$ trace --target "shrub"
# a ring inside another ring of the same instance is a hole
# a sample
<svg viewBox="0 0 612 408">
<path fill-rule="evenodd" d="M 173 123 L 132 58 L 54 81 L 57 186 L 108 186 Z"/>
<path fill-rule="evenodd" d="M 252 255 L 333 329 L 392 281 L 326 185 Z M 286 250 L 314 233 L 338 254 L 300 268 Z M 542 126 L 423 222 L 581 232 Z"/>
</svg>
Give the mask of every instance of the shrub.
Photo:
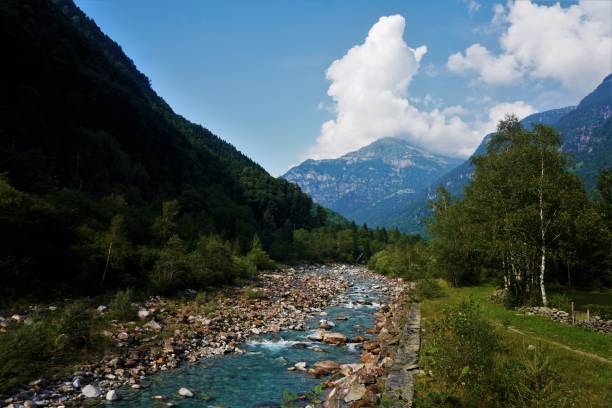
<svg viewBox="0 0 612 408">
<path fill-rule="evenodd" d="M 112 299 L 109 305 L 109 309 L 108 316 L 111 320 L 128 321 L 134 319 L 136 313 L 136 309 L 132 304 L 132 289 L 127 289 L 125 290 L 118 290 L 115 295 Z"/>
<path fill-rule="evenodd" d="M 426 278 L 418 281 L 415 288 L 415 294 L 419 300 L 428 299 L 433 299 L 443 297 L 446 295 L 442 287 L 437 280 L 430 278 Z"/>
<path fill-rule="evenodd" d="M 552 293 L 548 299 L 548 306 L 552 308 L 556 308 L 560 310 L 567 311 L 571 311 L 571 300 L 566 294 L 558 293 Z"/>
<path fill-rule="evenodd" d="M 49 322 L 40 321 L 15 327 L 4 333 L 0 333 L 0 393 L 7 394 L 20 385 L 32 380 L 50 368 L 50 359 L 54 357 L 53 353 L 55 334 Z"/>
<path fill-rule="evenodd" d="M 612 320 L 612 306 L 610 305 L 585 304 L 587 305 L 581 305 L 581 309 L 590 311 L 590 315 L 592 316 L 599 315 L 602 319 L 607 320 Z"/>
<path fill-rule="evenodd" d="M 540 351 L 539 345 L 536 349 L 520 353 L 519 356 L 511 355 L 505 360 L 498 361 L 493 376 L 496 380 L 492 382 L 495 399 L 500 406 L 519 407 L 559 407 L 572 406 L 572 394 L 562 392 L 560 385 L 560 377 L 551 365 L 546 350 Z"/>
<path fill-rule="evenodd" d="M 443 317 L 433 323 L 433 333 L 431 342 L 426 351 L 426 356 L 435 374 L 449 390 L 453 390 L 462 385 L 470 392 L 479 394 L 486 386 L 494 359 L 495 352 L 500 348 L 499 340 L 490 323 L 482 317 L 479 306 L 474 301 L 468 301 L 448 308 L 443 312 Z"/>
<path fill-rule="evenodd" d="M 199 291 L 196 295 L 195 300 L 196 304 L 201 305 L 199 306 L 206 304 L 208 300 L 207 301 L 207 296 L 205 292 Z"/>
<path fill-rule="evenodd" d="M 239 270 L 239 273 L 242 278 L 249 279 L 253 278 L 257 276 L 257 269 L 256 265 L 252 262 L 250 258 L 237 256 L 233 258 L 234 262 Z"/>
<path fill-rule="evenodd" d="M 247 257 L 252 264 L 259 270 L 272 270 L 276 269 L 276 264 L 272 261 L 267 252 L 260 248 L 252 248 L 247 255 Z"/>
<path fill-rule="evenodd" d="M 86 302 L 82 301 L 77 301 L 68 307 L 63 314 L 58 325 L 59 335 L 58 339 L 60 348 L 64 350 L 71 350 L 77 348 L 89 348 L 93 347 L 92 328 L 94 318 L 92 310 Z"/>
<path fill-rule="evenodd" d="M 262 291 L 256 288 L 247 288 L 244 293 L 246 299 L 252 300 L 256 299 L 260 299 L 265 297 L 265 293 Z"/>
</svg>

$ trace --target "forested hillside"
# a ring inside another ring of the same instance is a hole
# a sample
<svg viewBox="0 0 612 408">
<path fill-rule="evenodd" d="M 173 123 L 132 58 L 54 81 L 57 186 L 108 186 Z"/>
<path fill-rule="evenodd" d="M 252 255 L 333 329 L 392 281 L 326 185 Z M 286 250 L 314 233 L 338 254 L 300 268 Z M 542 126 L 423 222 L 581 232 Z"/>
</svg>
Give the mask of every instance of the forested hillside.
<svg viewBox="0 0 612 408">
<path fill-rule="evenodd" d="M 315 204 L 292 183 L 271 177 L 264 169 L 211 132 L 177 115 L 153 90 L 148 79 L 110 38 L 70 0 L 38 0 L 27 2 L 12 0 L 0 4 L 0 25 L 4 53 L 12 57 L 3 77 L 3 105 L 0 115 L 0 239 L 0 287 L 12 293 L 34 293 L 73 290 L 97 291 L 115 285 L 134 285 L 155 280 L 160 287 L 230 281 L 247 273 L 257 262 L 245 262 L 242 255 L 264 249 L 279 261 L 298 255 L 292 245 L 294 231 L 346 222 Z"/>
</svg>

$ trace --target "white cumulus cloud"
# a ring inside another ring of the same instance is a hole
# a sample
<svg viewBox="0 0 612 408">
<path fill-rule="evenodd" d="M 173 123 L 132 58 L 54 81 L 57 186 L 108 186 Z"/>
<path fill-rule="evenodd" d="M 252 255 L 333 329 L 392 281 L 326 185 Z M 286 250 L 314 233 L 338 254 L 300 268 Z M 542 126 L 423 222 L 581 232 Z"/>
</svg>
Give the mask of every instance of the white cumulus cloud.
<svg viewBox="0 0 612 408">
<path fill-rule="evenodd" d="M 603 1 L 584 0 L 564 8 L 558 3 L 550 5 L 539 5 L 527 0 L 509 2 L 507 6 L 495 5 L 494 25 L 503 27 L 499 40 L 501 51 L 498 56 L 479 44 L 473 44 L 462 53 L 453 54 L 448 58 L 447 66 L 450 71 L 461 73 L 469 71 L 476 71 L 481 81 L 488 84 L 511 84 L 524 77 L 535 79 L 551 79 L 559 81 L 564 88 L 579 93 L 589 92 L 612 70 L 612 1 Z"/>
<path fill-rule="evenodd" d="M 419 101 L 426 107 L 437 107 L 430 111 L 423 111 L 412 105 L 408 91 L 411 80 L 418 71 L 421 60 L 427 51 L 427 47 L 410 48 L 404 40 L 405 19 L 399 15 L 380 18 L 371 28 L 363 44 L 356 45 L 341 58 L 333 62 L 325 74 L 331 83 L 327 92 L 333 101 L 336 118 L 324 123 L 313 147 L 305 155 L 314 159 L 333 158 L 367 145 L 383 137 L 401 137 L 416 145 L 437 153 L 459 156 L 469 156 L 480 142 L 484 134 L 495 129 L 496 121 L 508 113 L 514 113 L 521 117 L 534 111 L 532 107 L 522 101 L 497 105 L 490 110 L 487 118 L 468 123 L 461 118 L 467 112 L 462 106 L 454 106 L 443 109 L 439 108 L 440 101 L 429 94 L 422 98 L 411 98 L 415 102 Z"/>
</svg>

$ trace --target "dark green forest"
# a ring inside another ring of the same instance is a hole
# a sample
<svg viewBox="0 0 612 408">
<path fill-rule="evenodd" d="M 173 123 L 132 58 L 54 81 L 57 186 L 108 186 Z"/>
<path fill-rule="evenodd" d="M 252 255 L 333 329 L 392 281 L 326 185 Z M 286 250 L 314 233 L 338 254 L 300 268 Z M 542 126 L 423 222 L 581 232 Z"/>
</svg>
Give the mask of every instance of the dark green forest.
<svg viewBox="0 0 612 408">
<path fill-rule="evenodd" d="M 12 0 L 0 4 L 2 39 L 5 55 L 13 55 L 3 77 L 3 104 L 0 115 L 0 288 L 8 294 L 50 295 L 77 292 L 93 293 L 119 286 L 150 285 L 159 290 L 227 283 L 250 274 L 254 267 L 269 267 L 268 254 L 277 261 L 335 260 L 340 250 L 342 260 L 366 259 L 379 244 L 366 244 L 364 240 L 373 239 L 375 232 L 349 225 L 343 218 L 313 203 L 297 186 L 269 175 L 264 169 L 211 132 L 177 115 L 152 89 L 149 81 L 115 43 L 70 0 L 38 0 L 27 2 Z M 330 250 L 320 251 L 304 248 L 311 232 L 331 243 Z M 333 243 L 341 228 L 348 228 L 342 236 L 350 241 L 350 250 Z M 262 251 L 265 259 L 256 262 L 254 252 Z"/>
</svg>

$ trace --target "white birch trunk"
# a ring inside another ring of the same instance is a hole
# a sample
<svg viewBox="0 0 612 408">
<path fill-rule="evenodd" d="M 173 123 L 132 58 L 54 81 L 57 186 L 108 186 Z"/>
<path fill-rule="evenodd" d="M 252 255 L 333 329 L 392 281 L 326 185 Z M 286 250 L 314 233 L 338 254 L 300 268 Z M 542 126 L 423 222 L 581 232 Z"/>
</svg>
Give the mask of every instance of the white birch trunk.
<svg viewBox="0 0 612 408">
<path fill-rule="evenodd" d="M 539 215 L 540 221 L 541 243 L 541 251 L 540 274 L 539 278 L 540 288 L 543 303 L 544 307 L 547 307 L 547 301 L 545 285 L 546 254 L 546 234 L 544 224 L 543 199 L 544 163 L 543 152 L 541 155 L 541 169 L 539 193 Z"/>
</svg>

